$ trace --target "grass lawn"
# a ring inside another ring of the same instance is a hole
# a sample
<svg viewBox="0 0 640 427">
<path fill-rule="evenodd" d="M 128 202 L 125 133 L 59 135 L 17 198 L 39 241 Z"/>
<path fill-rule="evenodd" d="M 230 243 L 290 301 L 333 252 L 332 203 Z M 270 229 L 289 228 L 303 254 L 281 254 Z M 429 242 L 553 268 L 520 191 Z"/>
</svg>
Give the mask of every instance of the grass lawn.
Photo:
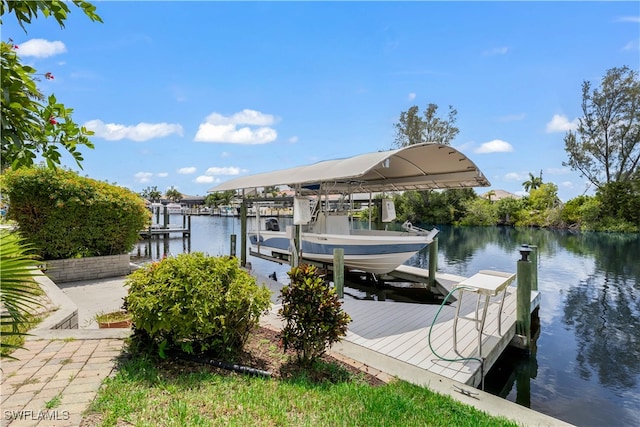
<svg viewBox="0 0 640 427">
<path fill-rule="evenodd" d="M 291 369 L 290 360 L 268 340 L 261 339 L 260 344 L 268 353 L 252 360 L 268 359 L 270 364 L 266 369 L 277 374 L 272 377 L 257 377 L 240 374 L 203 364 L 173 359 L 163 360 L 143 354 L 124 354 L 115 376 L 107 379 L 84 419 L 81 427 L 126 425 L 145 426 L 478 426 L 513 426 L 518 425 L 503 418 L 492 417 L 476 409 L 418 386 L 402 381 L 373 386 L 362 374 L 347 370 L 339 364 L 324 360 L 314 371 Z M 282 364 L 275 368 L 274 361 Z"/>
</svg>

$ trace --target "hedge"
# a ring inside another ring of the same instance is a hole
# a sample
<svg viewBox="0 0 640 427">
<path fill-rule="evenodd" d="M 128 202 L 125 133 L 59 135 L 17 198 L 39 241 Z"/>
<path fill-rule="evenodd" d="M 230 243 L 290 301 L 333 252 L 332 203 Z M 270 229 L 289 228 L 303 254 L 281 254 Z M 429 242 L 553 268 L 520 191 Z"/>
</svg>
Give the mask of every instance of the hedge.
<svg viewBox="0 0 640 427">
<path fill-rule="evenodd" d="M 31 168 L 21 168 L 14 171 L 8 170 L 2 177 L 2 190 L 9 203 L 8 218 L 16 221 L 24 237 L 38 249 L 43 259 L 59 259 L 111 255 L 123 254 L 129 252 L 139 238 L 139 232 L 146 227 L 150 220 L 150 213 L 141 197 L 128 189 L 81 176 L 72 171 L 61 169 L 50 169 L 39 166 Z"/>
</svg>

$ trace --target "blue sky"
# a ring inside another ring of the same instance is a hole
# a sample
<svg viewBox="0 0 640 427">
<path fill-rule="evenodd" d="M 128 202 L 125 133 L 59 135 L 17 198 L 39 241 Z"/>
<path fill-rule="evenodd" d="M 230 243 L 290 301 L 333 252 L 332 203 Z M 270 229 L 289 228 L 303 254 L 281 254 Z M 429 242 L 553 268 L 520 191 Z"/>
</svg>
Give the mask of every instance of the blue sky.
<svg viewBox="0 0 640 427">
<path fill-rule="evenodd" d="M 563 137 L 581 115 L 581 84 L 586 79 L 597 85 L 608 69 L 625 65 L 640 70 L 640 5 L 635 2 L 133 2 L 94 2 L 104 23 L 93 23 L 74 7 L 63 30 L 52 19 L 38 18 L 23 31 L 8 14 L 3 17 L 2 40 L 12 38 L 23 61 L 41 72 L 52 72 L 56 79 L 41 81 L 42 90 L 74 109 L 74 120 L 94 130 L 95 150 L 84 149 L 83 175 L 125 186 L 137 192 L 154 185 L 162 191 L 173 186 L 188 195 L 203 195 L 218 182 L 241 176 L 392 148 L 399 113 L 417 104 L 421 111 L 430 103 L 438 104 L 443 117 L 451 104 L 458 111 L 457 122 L 460 132 L 452 144 L 478 165 L 495 188 L 521 194 L 530 172 L 558 185 L 560 198 L 565 201 L 585 192 L 587 181 L 561 164 L 567 160 Z M 67 156 L 64 165 L 79 170 Z M 479 195 L 490 189 L 476 188 Z"/>
</svg>

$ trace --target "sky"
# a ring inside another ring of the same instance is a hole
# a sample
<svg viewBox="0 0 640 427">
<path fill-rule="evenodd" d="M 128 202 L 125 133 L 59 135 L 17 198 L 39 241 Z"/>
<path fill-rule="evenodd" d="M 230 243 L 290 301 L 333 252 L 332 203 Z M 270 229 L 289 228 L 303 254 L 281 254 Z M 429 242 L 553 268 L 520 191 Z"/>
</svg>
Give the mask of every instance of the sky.
<svg viewBox="0 0 640 427">
<path fill-rule="evenodd" d="M 64 29 L 42 16 L 26 25 L 26 34 L 10 15 L 3 16 L 2 40 L 12 39 L 23 62 L 43 73 L 52 72 L 54 79 L 40 81 L 39 88 L 74 110 L 73 120 L 96 132 L 91 138 L 95 149 L 82 148 L 82 171 L 68 155 L 62 159 L 65 166 L 85 176 L 123 186 L 137 192 L 156 186 L 160 192 L 172 187 L 189 196 L 204 195 L 219 182 L 238 177 L 394 148 L 395 128 L 401 112 L 416 104 L 422 112 L 430 102 L 439 106 L 439 116 L 446 117 L 450 105 L 458 111 L 456 125 L 461 130 L 451 144 L 470 158 L 491 182 L 491 187 L 475 188 L 478 195 L 493 189 L 524 195 L 523 184 L 531 173 L 557 185 L 560 199 L 565 201 L 582 194 L 594 194 L 586 179 L 562 164 L 568 160 L 563 139 L 567 131 L 575 129 L 581 110 L 583 80 L 598 86 L 608 69 L 625 66 L 640 70 L 640 2 L 330 2 L 96 1 L 97 12 L 105 23 L 93 23 L 74 6 Z"/>
</svg>

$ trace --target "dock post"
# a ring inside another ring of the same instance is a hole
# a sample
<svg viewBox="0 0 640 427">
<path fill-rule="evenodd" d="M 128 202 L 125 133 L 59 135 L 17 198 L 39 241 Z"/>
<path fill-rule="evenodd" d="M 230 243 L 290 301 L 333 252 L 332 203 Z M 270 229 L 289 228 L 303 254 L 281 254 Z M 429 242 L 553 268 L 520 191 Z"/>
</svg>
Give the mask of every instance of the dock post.
<svg viewBox="0 0 640 427">
<path fill-rule="evenodd" d="M 517 263 L 517 304 L 516 327 L 516 334 L 521 336 L 521 338 L 524 342 L 524 349 L 530 350 L 531 334 L 531 300 L 532 270 L 533 264 L 528 258 L 532 250 L 526 245 L 522 245 L 519 251 L 521 255 L 521 259 Z"/>
<path fill-rule="evenodd" d="M 168 228 L 169 220 L 168 206 L 164 206 L 163 224 L 164 224 L 163 228 Z"/>
<path fill-rule="evenodd" d="M 236 256 L 236 240 L 237 236 L 235 234 L 231 234 L 230 237 L 230 256 L 235 258 Z"/>
<path fill-rule="evenodd" d="M 537 292 L 538 288 L 538 247 L 534 245 L 529 245 L 531 252 L 531 256 L 530 256 L 532 264 L 532 284 L 531 289 Z"/>
<path fill-rule="evenodd" d="M 245 267 L 247 263 L 247 244 L 246 240 L 247 236 L 247 208 L 246 201 L 244 197 L 244 189 L 243 192 L 243 197 L 240 212 L 241 210 L 241 236 L 240 259 L 240 266 Z"/>
<path fill-rule="evenodd" d="M 436 236 L 429 246 L 429 271 L 428 282 L 429 290 L 432 291 L 436 284 L 437 256 L 438 258 L 438 240 Z"/>
<path fill-rule="evenodd" d="M 333 279 L 337 294 L 340 299 L 344 298 L 344 248 L 335 248 L 333 251 Z"/>
<path fill-rule="evenodd" d="M 375 202 L 376 215 L 375 222 L 376 226 L 376 230 L 382 230 L 384 229 L 382 221 L 382 199 L 376 199 Z"/>
</svg>

